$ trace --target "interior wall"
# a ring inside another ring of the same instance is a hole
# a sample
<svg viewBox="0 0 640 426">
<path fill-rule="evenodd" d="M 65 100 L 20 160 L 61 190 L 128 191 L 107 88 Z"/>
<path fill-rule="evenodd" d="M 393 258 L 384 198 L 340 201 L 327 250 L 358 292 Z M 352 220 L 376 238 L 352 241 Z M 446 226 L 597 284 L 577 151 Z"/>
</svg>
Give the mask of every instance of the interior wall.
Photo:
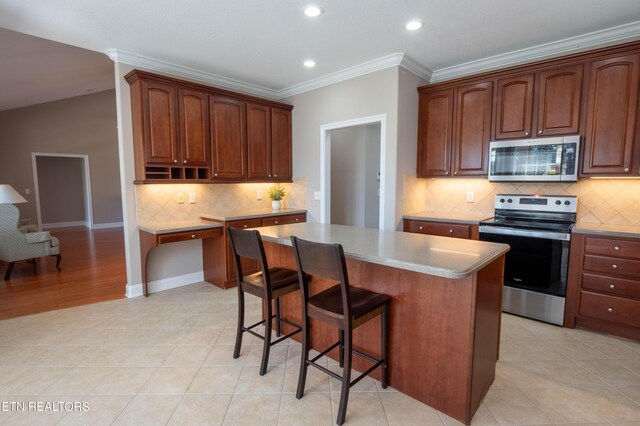
<svg viewBox="0 0 640 426">
<path fill-rule="evenodd" d="M 331 197 L 331 223 L 335 224 L 364 227 L 365 223 L 365 195 L 364 191 L 365 181 L 365 161 L 366 143 L 364 126 L 355 126 L 331 131 L 331 187 L 330 191 Z"/>
<path fill-rule="evenodd" d="M 87 221 L 85 183 L 84 158 L 63 157 L 37 156 L 36 160 L 42 225 Z"/>
<path fill-rule="evenodd" d="M 89 155 L 90 164 L 93 219 L 94 224 L 109 224 L 122 222 L 122 205 L 119 184 L 119 166 L 115 95 L 113 89 L 101 92 L 12 110 L 0 112 L 0 183 L 9 183 L 29 201 L 18 205 L 21 211 L 21 218 L 30 218 L 33 224 L 37 221 L 36 212 L 31 152 Z M 30 194 L 24 192 L 28 187 Z"/>
<path fill-rule="evenodd" d="M 386 128 L 385 132 L 386 148 L 382 154 L 390 166 L 385 177 L 386 193 L 389 198 L 385 201 L 385 229 L 397 229 L 401 221 L 402 198 L 397 198 L 396 187 L 397 172 L 398 128 L 398 79 L 399 67 L 392 67 L 283 99 L 282 102 L 294 105 L 293 114 L 293 171 L 295 176 L 305 176 L 307 180 L 307 205 L 309 221 L 318 222 L 321 216 L 320 202 L 314 199 L 314 192 L 320 191 L 321 175 L 321 166 L 318 160 L 321 156 L 320 129 L 322 125 L 384 114 L 386 118 Z M 400 214 L 396 214 L 396 202 L 401 202 Z"/>
<path fill-rule="evenodd" d="M 381 148 L 381 142 L 380 137 L 381 127 L 379 123 L 364 126 L 365 140 L 364 179 L 364 226 L 370 228 L 379 228 L 380 181 L 377 175 L 380 170 Z"/>
</svg>

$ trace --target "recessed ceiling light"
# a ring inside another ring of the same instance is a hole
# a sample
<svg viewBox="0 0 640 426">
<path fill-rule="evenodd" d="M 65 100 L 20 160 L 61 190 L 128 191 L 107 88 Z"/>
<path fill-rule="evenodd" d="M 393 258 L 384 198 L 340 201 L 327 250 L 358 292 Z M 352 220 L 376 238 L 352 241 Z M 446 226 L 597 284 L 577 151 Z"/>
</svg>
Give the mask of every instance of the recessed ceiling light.
<svg viewBox="0 0 640 426">
<path fill-rule="evenodd" d="M 424 26 L 424 22 L 420 20 L 410 20 L 405 26 L 406 29 L 412 31 L 414 31 L 420 29 Z"/>
<path fill-rule="evenodd" d="M 311 68 L 316 66 L 316 62 L 313 60 L 309 59 L 304 61 L 304 66 L 308 68 Z"/>
<path fill-rule="evenodd" d="M 309 5 L 311 6 L 307 6 L 304 10 L 304 14 L 309 17 L 317 17 L 323 14 L 324 10 L 323 9 L 319 7 L 314 5 Z"/>
</svg>

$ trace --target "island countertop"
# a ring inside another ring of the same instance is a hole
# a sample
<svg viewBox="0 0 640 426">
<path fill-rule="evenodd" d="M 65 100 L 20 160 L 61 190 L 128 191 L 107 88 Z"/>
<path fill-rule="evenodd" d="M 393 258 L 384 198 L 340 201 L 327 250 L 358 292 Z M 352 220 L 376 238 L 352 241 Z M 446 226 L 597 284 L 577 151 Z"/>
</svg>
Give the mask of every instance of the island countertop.
<svg viewBox="0 0 640 426">
<path fill-rule="evenodd" d="M 305 209 L 297 209 L 285 208 L 278 210 L 274 210 L 267 208 L 268 209 L 248 210 L 243 210 L 209 213 L 201 214 L 201 219 L 208 220 L 226 221 L 243 220 L 265 217 L 286 215 L 307 213 Z"/>
<path fill-rule="evenodd" d="M 314 223 L 298 223 L 258 228 L 264 241 L 287 245 L 291 245 L 290 237 L 294 235 L 300 238 L 316 242 L 341 244 L 347 257 L 359 260 L 441 277 L 457 279 L 466 277 L 476 272 L 506 253 L 509 249 L 509 245 L 486 242 L 374 229 Z"/>
</svg>

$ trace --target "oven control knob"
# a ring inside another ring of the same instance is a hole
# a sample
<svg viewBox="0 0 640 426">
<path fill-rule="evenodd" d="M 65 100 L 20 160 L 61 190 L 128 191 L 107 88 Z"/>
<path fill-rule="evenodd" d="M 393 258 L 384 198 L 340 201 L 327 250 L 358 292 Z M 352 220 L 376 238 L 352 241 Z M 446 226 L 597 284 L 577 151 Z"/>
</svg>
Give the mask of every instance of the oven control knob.
<svg viewBox="0 0 640 426">
<path fill-rule="evenodd" d="M 568 200 L 563 203 L 568 206 L 569 205 L 571 204 L 570 201 L 569 202 Z"/>
<path fill-rule="evenodd" d="M 500 203 L 504 203 L 505 201 L 504 197 L 503 199 L 502 197 L 499 201 Z"/>
<path fill-rule="evenodd" d="M 559 201 L 558 199 L 555 203 L 556 205 L 560 205 L 561 203 L 560 199 Z"/>
<path fill-rule="evenodd" d="M 513 201 L 510 197 L 507 201 L 508 203 L 512 203 Z"/>
</svg>

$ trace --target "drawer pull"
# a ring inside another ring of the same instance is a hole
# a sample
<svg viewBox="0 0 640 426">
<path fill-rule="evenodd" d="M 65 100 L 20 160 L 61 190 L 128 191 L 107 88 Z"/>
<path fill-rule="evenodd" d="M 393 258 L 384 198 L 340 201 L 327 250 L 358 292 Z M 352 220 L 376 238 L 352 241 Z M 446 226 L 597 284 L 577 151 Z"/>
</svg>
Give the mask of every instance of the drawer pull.
<svg viewBox="0 0 640 426">
<path fill-rule="evenodd" d="M 452 228 L 451 230 L 450 228 L 449 233 L 452 234 L 453 232 Z"/>
<path fill-rule="evenodd" d="M 620 249 L 620 247 L 619 246 L 615 246 L 612 248 L 616 251 L 619 251 Z"/>
<path fill-rule="evenodd" d="M 614 269 L 618 269 L 618 265 L 617 264 L 613 264 L 612 267 Z"/>
<path fill-rule="evenodd" d="M 608 307 L 607 310 L 607 312 L 612 313 L 613 313 L 614 309 L 612 307 Z"/>
<path fill-rule="evenodd" d="M 196 238 L 196 236 L 197 235 L 193 234 L 191 236 L 192 239 Z"/>
<path fill-rule="evenodd" d="M 278 221 L 276 220 L 273 222 L 276 224 L 278 224 Z"/>
<path fill-rule="evenodd" d="M 609 287 L 611 289 L 615 289 L 615 284 L 610 284 Z"/>
<path fill-rule="evenodd" d="M 295 222 L 299 222 L 299 219 L 297 218 L 296 217 Z"/>
<path fill-rule="evenodd" d="M 419 230 L 423 230 L 423 226 L 419 226 Z"/>
<path fill-rule="evenodd" d="M 245 224 L 244 226 L 243 224 L 243 228 L 247 228 L 249 226 Z"/>
</svg>

